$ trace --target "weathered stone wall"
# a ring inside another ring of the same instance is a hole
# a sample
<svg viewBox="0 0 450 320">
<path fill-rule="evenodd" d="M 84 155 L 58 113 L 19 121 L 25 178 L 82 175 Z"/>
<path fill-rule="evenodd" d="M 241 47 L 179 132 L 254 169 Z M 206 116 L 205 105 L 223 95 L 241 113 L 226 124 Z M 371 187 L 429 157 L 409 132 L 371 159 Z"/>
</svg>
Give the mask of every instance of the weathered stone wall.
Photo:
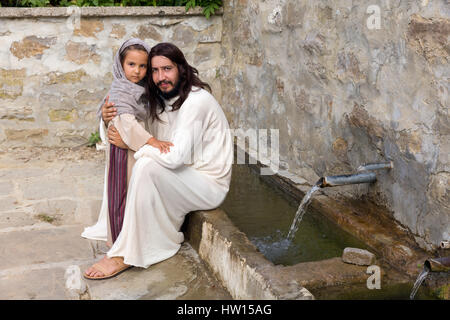
<svg viewBox="0 0 450 320">
<path fill-rule="evenodd" d="M 161 41 L 170 41 L 180 46 L 186 54 L 189 62 L 199 69 L 201 77 L 212 84 L 213 93 L 222 103 L 232 128 L 249 129 L 279 129 L 281 168 L 313 184 L 322 175 L 351 173 L 362 163 L 393 159 L 395 168 L 388 172 L 378 172 L 378 182 L 372 186 L 363 185 L 338 188 L 338 193 L 354 197 L 366 196 L 390 209 L 394 218 L 414 233 L 419 244 L 428 250 L 450 236 L 449 154 L 450 126 L 448 114 L 449 42 L 449 7 L 445 0 L 363 0 L 317 0 L 226 0 L 222 16 L 218 15 L 206 20 L 201 14 L 201 10 L 191 11 L 186 15 L 183 8 L 82 8 L 79 22 L 63 8 L 1 8 L 0 16 L 0 144 L 8 145 L 74 146 L 85 142 L 92 132 L 97 131 L 96 108 L 112 82 L 111 65 L 114 53 L 124 40 L 133 36 L 141 37 L 151 45 Z M 373 28 L 377 21 L 372 5 L 380 9 L 380 26 Z"/>
<path fill-rule="evenodd" d="M 341 187 L 338 192 L 355 197 L 366 196 L 390 209 L 394 218 L 413 233 L 421 246 L 430 249 L 444 239 L 450 238 L 450 194 L 448 186 L 450 178 L 450 127 L 448 105 L 450 9 L 446 0 L 363 0 L 317 0 L 225 0 L 223 35 L 222 39 L 225 61 L 220 71 L 222 82 L 222 102 L 232 127 L 245 129 L 272 128 L 279 129 L 281 168 L 302 177 L 312 184 L 322 175 L 352 173 L 361 163 L 394 160 L 394 169 L 389 172 L 378 172 L 378 183 L 370 187 L 366 185 Z M 374 9 L 373 5 L 380 9 L 379 21 Z"/>
<path fill-rule="evenodd" d="M 79 16 L 74 9 L 60 8 L 1 8 L 0 16 L 0 144 L 5 145 L 75 146 L 86 142 L 90 135 L 98 129 L 96 114 L 99 103 L 107 92 L 112 81 L 112 63 L 115 52 L 125 40 L 131 37 L 139 37 L 151 45 L 164 41 L 173 42 L 183 50 L 188 61 L 198 69 L 201 77 L 212 85 L 214 96 L 221 97 L 220 82 L 216 77 L 217 71 L 221 66 L 220 45 L 222 34 L 222 20 L 219 14 L 207 20 L 198 9 L 186 14 L 184 8 L 153 7 L 137 8 L 116 8 L 82 8 Z"/>
</svg>

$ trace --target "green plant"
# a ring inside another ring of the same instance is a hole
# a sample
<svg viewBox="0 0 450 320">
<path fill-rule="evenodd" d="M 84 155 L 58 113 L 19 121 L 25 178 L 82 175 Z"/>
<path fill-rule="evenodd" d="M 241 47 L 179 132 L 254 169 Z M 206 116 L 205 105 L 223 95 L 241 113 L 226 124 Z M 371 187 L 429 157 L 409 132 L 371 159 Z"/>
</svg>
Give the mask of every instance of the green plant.
<svg viewBox="0 0 450 320">
<path fill-rule="evenodd" d="M 93 133 L 92 132 L 88 142 L 88 146 L 91 147 L 95 146 L 97 142 L 100 142 L 101 140 L 100 136 L 98 131 L 97 131 Z"/>
<path fill-rule="evenodd" d="M 210 15 L 215 13 L 215 10 L 219 9 L 222 5 L 222 0 L 190 0 L 186 3 L 185 7 L 187 12 L 190 8 L 193 8 L 197 6 L 197 5 L 202 7 L 203 9 L 203 13 L 208 20 L 210 16 Z"/>
<path fill-rule="evenodd" d="M 21 6 L 26 7 L 42 7 L 46 6 L 50 4 L 50 0 L 20 0 L 20 2 Z"/>
<path fill-rule="evenodd" d="M 56 221 L 57 219 L 56 217 L 50 216 L 46 214 L 42 213 L 39 214 L 35 217 L 40 220 L 48 223 L 52 223 Z"/>
</svg>

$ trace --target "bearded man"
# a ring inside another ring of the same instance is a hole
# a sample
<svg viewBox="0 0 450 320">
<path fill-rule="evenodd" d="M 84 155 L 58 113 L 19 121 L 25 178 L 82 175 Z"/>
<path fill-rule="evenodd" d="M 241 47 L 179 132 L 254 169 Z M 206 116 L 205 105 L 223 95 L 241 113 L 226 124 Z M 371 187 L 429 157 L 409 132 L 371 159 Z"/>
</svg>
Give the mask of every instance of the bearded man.
<svg viewBox="0 0 450 320">
<path fill-rule="evenodd" d="M 146 268 L 153 264 L 169 258 L 176 254 L 184 240 L 184 236 L 180 229 L 186 214 L 192 211 L 217 208 L 224 200 L 229 189 L 233 156 L 233 144 L 227 120 L 219 104 L 211 94 L 209 85 L 199 79 L 197 70 L 188 64 L 181 50 L 171 43 L 161 43 L 150 49 L 148 82 L 149 118 L 148 125 L 149 133 L 158 140 L 171 142 L 174 146 L 164 145 L 165 151 L 146 144 L 134 154 L 136 159 L 128 186 L 124 218 L 121 232 L 104 258 L 85 271 L 84 276 L 89 279 L 103 279 L 112 277 L 133 266 Z M 85 230 L 82 236 L 86 238 L 107 241 L 107 216 L 103 206 L 97 224 Z M 115 116 L 113 105 L 107 101 L 103 106 L 101 130 L 104 137 L 106 128 L 103 122 L 107 122 Z M 117 130 L 110 126 L 108 133 L 109 142 L 121 148 L 128 147 L 122 140 Z M 104 191 L 103 205 L 106 200 Z"/>
</svg>

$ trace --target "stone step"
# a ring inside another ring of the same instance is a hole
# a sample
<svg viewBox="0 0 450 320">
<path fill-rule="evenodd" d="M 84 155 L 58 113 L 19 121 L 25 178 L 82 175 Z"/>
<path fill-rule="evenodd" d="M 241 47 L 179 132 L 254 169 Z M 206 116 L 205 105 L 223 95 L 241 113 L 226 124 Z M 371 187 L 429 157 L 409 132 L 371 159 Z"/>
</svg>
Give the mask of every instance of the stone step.
<svg viewBox="0 0 450 320">
<path fill-rule="evenodd" d="M 48 300 L 57 299 L 97 299 L 102 300 L 151 299 L 210 299 L 232 299 L 229 294 L 207 268 L 191 245 L 185 242 L 178 253 L 174 257 L 151 266 L 147 269 L 139 268 L 133 268 L 111 279 L 105 280 L 87 280 L 82 277 L 83 272 L 90 266 L 102 258 L 107 249 L 103 242 L 85 240 L 79 236 L 84 228 L 80 225 L 60 226 L 54 226 L 50 224 L 41 223 L 33 225 L 0 229 L 0 253 L 3 258 L 0 262 L 0 299 L 44 299 Z"/>
<path fill-rule="evenodd" d="M 93 251 L 90 246 L 88 240 L 84 239 L 80 236 L 83 230 L 82 225 L 56 226 L 40 224 L 27 228 L 12 228 L 8 231 L 0 232 L 0 262 L 0 271 L 7 269 L 23 267 L 23 266 L 44 263 L 51 263 L 77 259 L 88 259 L 94 257 Z"/>
<path fill-rule="evenodd" d="M 93 262 L 93 258 L 89 260 L 71 260 L 55 263 L 45 263 L 30 265 L 8 269 L 0 271 L 0 300 L 29 300 L 33 299 L 40 300 L 60 300 L 80 298 L 66 288 L 66 270 L 72 266 L 89 265 Z M 81 268 L 83 271 L 85 268 Z"/>
<path fill-rule="evenodd" d="M 137 299 L 148 300 L 170 300 L 221 299 L 228 300 L 232 298 L 227 291 L 206 267 L 190 244 L 185 242 L 182 246 L 177 254 L 171 258 L 151 266 L 146 269 L 142 268 L 133 268 L 109 280 L 86 280 L 90 297 L 92 299 L 133 300 Z"/>
<path fill-rule="evenodd" d="M 30 213 L 18 210 L 19 211 L 0 212 L 0 232 L 4 229 L 18 228 L 19 227 L 30 226 L 36 224 L 38 221 L 30 215 Z"/>
</svg>

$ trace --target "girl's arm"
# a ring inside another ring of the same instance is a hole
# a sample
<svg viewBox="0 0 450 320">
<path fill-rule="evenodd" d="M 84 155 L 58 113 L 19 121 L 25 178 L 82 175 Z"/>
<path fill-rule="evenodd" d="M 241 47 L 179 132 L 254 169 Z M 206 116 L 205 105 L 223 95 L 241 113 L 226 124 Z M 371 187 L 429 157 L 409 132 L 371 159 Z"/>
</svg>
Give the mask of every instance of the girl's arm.
<svg viewBox="0 0 450 320">
<path fill-rule="evenodd" d="M 124 144 L 131 150 L 136 151 L 146 144 L 152 137 L 152 135 L 144 129 L 144 128 L 136 119 L 134 115 L 130 114 L 121 114 L 121 115 L 114 117 L 109 126 L 114 126 Z"/>
</svg>

